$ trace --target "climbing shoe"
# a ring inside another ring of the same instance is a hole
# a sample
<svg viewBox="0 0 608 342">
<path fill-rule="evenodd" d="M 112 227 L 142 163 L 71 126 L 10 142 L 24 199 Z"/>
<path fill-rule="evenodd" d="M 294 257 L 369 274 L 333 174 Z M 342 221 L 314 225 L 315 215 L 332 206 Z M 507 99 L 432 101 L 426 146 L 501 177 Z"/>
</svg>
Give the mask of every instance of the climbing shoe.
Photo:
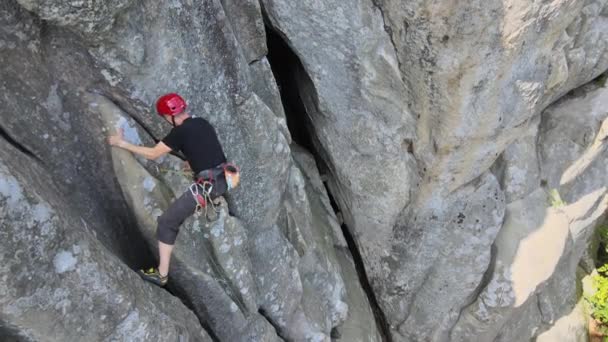
<svg viewBox="0 0 608 342">
<path fill-rule="evenodd" d="M 168 276 L 162 277 L 159 272 L 156 268 L 150 268 L 145 270 L 143 269 L 139 270 L 138 273 L 142 278 L 144 280 L 152 283 L 161 287 L 165 286 L 168 280 Z"/>
</svg>

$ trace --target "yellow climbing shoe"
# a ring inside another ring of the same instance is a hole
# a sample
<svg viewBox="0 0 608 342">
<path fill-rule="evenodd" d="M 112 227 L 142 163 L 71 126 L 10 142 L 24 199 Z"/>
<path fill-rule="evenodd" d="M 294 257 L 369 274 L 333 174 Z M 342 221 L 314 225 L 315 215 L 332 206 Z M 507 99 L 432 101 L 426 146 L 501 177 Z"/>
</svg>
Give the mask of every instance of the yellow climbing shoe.
<svg viewBox="0 0 608 342">
<path fill-rule="evenodd" d="M 150 282 L 156 285 L 161 287 L 165 286 L 168 281 L 168 276 L 162 277 L 159 272 L 158 269 L 154 268 L 150 268 L 145 270 L 143 269 L 139 270 L 138 273 L 143 280 Z"/>
</svg>

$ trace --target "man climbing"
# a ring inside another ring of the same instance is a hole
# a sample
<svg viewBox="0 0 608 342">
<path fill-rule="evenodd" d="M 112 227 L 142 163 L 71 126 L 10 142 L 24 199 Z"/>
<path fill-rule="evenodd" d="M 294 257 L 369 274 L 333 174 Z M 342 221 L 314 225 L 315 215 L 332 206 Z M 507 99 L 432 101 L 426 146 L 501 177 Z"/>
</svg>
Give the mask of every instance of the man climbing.
<svg viewBox="0 0 608 342">
<path fill-rule="evenodd" d="M 123 139 L 122 132 L 108 137 L 109 144 L 132 152 L 151 160 L 154 160 L 172 151 L 182 151 L 195 176 L 196 183 L 173 202 L 163 214 L 158 217 L 157 235 L 160 261 L 158 267 L 138 271 L 139 275 L 145 280 L 163 287 L 167 283 L 171 255 L 180 226 L 186 218 L 193 214 L 199 205 L 205 205 L 205 200 L 212 200 L 226 192 L 227 184 L 224 176 L 225 156 L 215 131 L 211 124 L 203 118 L 194 118 L 186 113 L 186 102 L 177 94 L 172 93 L 162 96 L 157 100 L 156 107 L 158 114 L 174 126 L 168 135 L 153 147 L 146 147 L 131 144 Z M 201 193 L 205 196 L 196 196 Z"/>
</svg>

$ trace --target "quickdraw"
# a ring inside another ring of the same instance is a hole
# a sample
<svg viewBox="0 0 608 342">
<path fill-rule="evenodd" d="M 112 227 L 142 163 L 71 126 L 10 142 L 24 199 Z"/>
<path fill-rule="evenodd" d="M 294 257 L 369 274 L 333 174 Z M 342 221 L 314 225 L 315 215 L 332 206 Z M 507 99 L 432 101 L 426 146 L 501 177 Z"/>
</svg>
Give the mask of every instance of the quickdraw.
<svg viewBox="0 0 608 342">
<path fill-rule="evenodd" d="M 195 214 L 200 215 L 204 211 L 206 218 L 208 213 L 209 208 L 215 212 L 216 209 L 211 197 L 211 193 L 213 189 L 213 185 L 210 181 L 206 181 L 198 182 L 198 181 L 189 186 L 189 190 L 193 197 L 196 202 Z"/>
<path fill-rule="evenodd" d="M 189 189 L 196 203 L 195 214 L 199 215 L 204 211 L 206 219 L 215 220 L 208 215 L 211 210 L 214 218 L 217 213 L 216 210 L 216 206 L 212 199 L 211 195 L 216 177 L 224 176 L 227 184 L 227 191 L 236 188 L 240 181 L 240 174 L 239 169 L 234 163 L 222 163 L 217 167 L 199 172 L 196 177 L 196 182 L 190 185 Z"/>
</svg>

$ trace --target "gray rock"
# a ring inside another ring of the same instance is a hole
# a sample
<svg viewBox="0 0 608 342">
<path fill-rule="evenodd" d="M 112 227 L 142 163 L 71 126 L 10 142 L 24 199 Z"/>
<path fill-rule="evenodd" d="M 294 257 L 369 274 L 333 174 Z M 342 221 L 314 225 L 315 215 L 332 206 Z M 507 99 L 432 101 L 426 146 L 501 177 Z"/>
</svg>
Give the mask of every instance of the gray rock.
<svg viewBox="0 0 608 342">
<path fill-rule="evenodd" d="M 491 260 L 490 246 L 496 237 L 501 227 L 505 213 L 505 199 L 496 179 L 489 171 L 476 180 L 448 195 L 435 193 L 426 198 L 419 197 L 420 203 L 415 203 L 410 214 L 405 222 L 407 226 L 399 228 L 392 246 L 391 255 L 383 259 L 382 268 L 387 274 L 387 281 L 373 283 L 374 289 L 393 331 L 393 338 L 399 341 L 403 340 L 420 341 L 428 337 L 432 340 L 447 340 L 447 333 L 459 317 L 459 309 L 476 296 L 477 289 Z M 443 303 L 439 306 L 428 305 L 435 301 Z M 414 274 L 425 274 L 425 277 L 415 277 Z M 380 274 L 373 274 L 373 278 L 378 278 Z M 460 292 L 463 296 L 454 296 Z M 402 308 L 410 308 L 406 312 Z"/>
<path fill-rule="evenodd" d="M 13 0 L 0 4 L 0 26 L 8 28 L 0 31 L 1 50 L 0 87 L 6 96 L 2 98 L 2 105 L 6 110 L 2 116 L 2 130 L 24 150 L 28 151 L 44 164 L 49 178 L 53 179 L 64 194 L 67 201 L 78 210 L 83 218 L 95 232 L 104 246 L 134 267 L 148 257 L 144 245 L 131 228 L 133 221 L 128 209 L 120 199 L 120 193 L 113 178 L 106 176 L 112 173 L 112 165 L 106 154 L 105 134 L 90 112 L 90 106 L 84 99 L 84 89 L 86 85 L 96 82 L 101 75 L 95 70 L 91 59 L 77 37 L 70 32 L 48 26 L 45 35 L 41 35 L 41 21 L 21 8 Z M 101 197 L 107 200 L 91 200 Z"/>
<path fill-rule="evenodd" d="M 550 107 L 543 113 L 538 140 L 539 158 L 525 150 L 519 155 L 514 155 L 512 161 L 533 160 L 523 164 L 540 171 L 540 176 L 546 180 L 546 187 L 538 186 L 536 190 L 520 200 L 514 201 L 508 205 L 506 219 L 499 235 L 494 244 L 497 251 L 491 277 L 475 302 L 464 310 L 451 335 L 454 341 L 490 340 L 500 337 L 501 341 L 517 340 L 537 336 L 571 311 L 577 301 L 576 284 L 576 269 L 589 243 L 595 227 L 603 220 L 608 204 L 607 180 L 605 171 L 608 167 L 604 141 L 608 116 L 604 109 L 608 98 L 607 88 L 598 88 L 585 91 L 578 95 L 571 96 Z M 562 203 L 555 201 L 556 194 L 562 199 Z M 524 168 L 523 173 L 530 172 Z"/>
<path fill-rule="evenodd" d="M 346 320 L 338 329 L 340 336 L 339 340 L 344 341 L 378 342 L 382 340 L 368 300 L 365 293 L 361 287 L 351 255 L 347 250 L 339 249 L 335 253 L 339 261 L 347 294 L 348 314 Z"/>
<path fill-rule="evenodd" d="M 291 208 L 289 227 L 296 231 L 302 230 L 302 234 L 290 234 L 302 239 L 289 239 L 295 247 L 301 240 L 302 248 L 298 251 L 301 256 L 306 255 L 301 261 L 300 273 L 304 275 L 303 289 L 310 287 L 312 296 L 321 297 L 327 307 L 331 324 L 327 328 L 337 327 L 343 341 L 382 341 L 368 300 L 359 280 L 353 261 L 332 208 L 324 186 L 318 173 L 316 164 L 312 156 L 299 147 L 292 145 L 292 150 L 298 169 L 291 169 L 289 199 L 285 202 L 286 208 Z M 306 229 L 306 225 L 311 225 L 310 230 Z M 319 271 L 319 266 L 326 268 Z M 303 236 L 308 232 L 311 236 Z M 331 262 L 324 262 L 326 258 Z"/>
<path fill-rule="evenodd" d="M 584 342 L 588 341 L 588 332 L 587 315 L 584 308 L 584 302 L 580 301 L 569 314 L 558 319 L 555 323 L 553 328 L 543 333 L 536 338 L 536 342 Z"/>
<path fill-rule="evenodd" d="M 239 147 L 239 153 L 235 159 L 241 165 L 243 176 L 242 183 L 231 198 L 235 205 L 235 214 L 256 229 L 264 230 L 273 225 L 277 220 L 288 175 L 290 152 L 286 138 L 280 131 L 281 123 L 277 117 L 254 92 L 247 101 L 237 108 L 235 115 L 244 137 L 243 142 Z"/>
<path fill-rule="evenodd" d="M 224 11 L 228 17 L 233 31 L 246 58 L 249 63 L 259 60 L 267 54 L 265 30 L 259 2 L 254 0 L 239 1 L 235 0 L 221 0 Z"/>
<path fill-rule="evenodd" d="M 345 214 L 345 220 L 358 242 L 376 293 L 397 340 L 446 340 L 462 309 L 476 298 L 490 260 L 490 249 L 502 224 L 503 191 L 487 172 L 501 154 L 505 169 L 501 179 L 509 201 L 530 195 L 542 183 L 537 161 L 528 157 L 515 164 L 516 155 L 533 155 L 539 113 L 548 105 L 573 88 L 591 80 L 608 68 L 608 60 L 602 52 L 608 44 L 605 28 L 605 1 L 556 2 L 532 6 L 516 4 L 507 7 L 501 2 L 432 3 L 423 0 L 414 2 L 392 1 L 355 2 L 343 7 L 341 3 L 325 2 L 321 5 L 309 1 L 293 2 L 266 0 L 263 4 L 271 23 L 300 58 L 309 80 L 299 79 L 300 90 L 318 138 L 317 148 L 331 171 L 330 187 Z M 388 103 L 398 103 L 397 108 L 404 110 L 406 101 L 417 117 L 416 136 L 407 129 L 414 124 L 408 114 L 396 115 Z M 379 99 L 373 96 L 379 88 L 364 81 L 367 74 L 394 86 Z M 366 63 L 379 57 L 398 59 L 399 76 L 387 71 L 380 62 Z M 417 160 L 410 162 L 407 156 L 408 138 L 413 138 L 412 151 Z M 368 42 L 374 42 L 382 53 L 367 54 Z M 526 181 L 517 183 L 517 168 L 526 170 Z M 447 251 L 458 251 L 457 257 L 448 252 L 436 253 L 445 243 Z M 366 122 L 365 131 L 355 129 L 360 121 Z M 483 204 L 496 208 L 496 215 L 490 214 Z M 520 144 L 503 153 L 518 138 Z M 596 187 L 605 182 L 598 174 Z M 373 119 L 366 117 L 367 112 L 376 113 Z M 487 235 L 478 236 L 477 230 L 486 231 Z"/>
<path fill-rule="evenodd" d="M 502 189 L 503 189 L 507 203 L 513 202 L 526 196 L 535 190 L 541 185 L 540 171 L 540 166 L 537 157 L 537 141 L 538 129 L 540 122 L 540 115 L 530 125 L 528 131 L 505 149 L 501 156 L 494 165 L 495 173 L 500 180 Z"/>
<path fill-rule="evenodd" d="M 607 117 L 605 109 L 608 104 L 608 92 L 606 86 L 595 89 L 588 89 L 580 94 L 575 94 L 565 98 L 549 108 L 544 112 L 539 139 L 540 167 L 548 189 L 559 189 L 560 194 L 566 202 L 572 203 L 592 189 L 598 189 L 606 185 L 605 171 L 607 166 L 605 157 L 606 153 L 605 139 L 608 134 Z"/>
<path fill-rule="evenodd" d="M 87 0 L 78 0 L 54 1 L 44 0 L 17 0 L 19 4 L 28 10 L 36 14 L 42 19 L 61 26 L 66 26 L 72 28 L 76 32 L 84 34 L 86 38 L 94 40 L 96 36 L 101 32 L 108 31 L 114 23 L 115 16 L 130 6 L 135 1 L 131 0 L 117 0 L 98 2 Z"/>
<path fill-rule="evenodd" d="M 475 178 L 491 165 L 499 154 L 520 135 L 519 129 L 549 104 L 570 90 L 591 80 L 608 68 L 608 57 L 602 53 L 608 45 L 608 39 L 605 34 L 606 23 L 603 11 L 607 1 L 561 1 L 534 6 L 518 5 L 507 6 L 501 1 L 479 1 L 455 4 L 446 2 L 431 6 L 429 1 L 422 0 L 410 2 L 380 0 L 376 2 L 382 10 L 397 52 L 403 78 L 407 83 L 407 94 L 412 100 L 412 108 L 419 116 L 416 156 L 426 162 L 427 173 L 453 189 Z"/>
<path fill-rule="evenodd" d="M 277 329 L 280 336 L 291 339 L 303 339 L 310 337 L 319 332 L 312 329 L 300 306 L 303 292 L 300 275 L 297 271 L 298 255 L 292 246 L 282 235 L 277 226 L 257 234 L 250 243 L 250 254 L 252 265 L 257 271 L 255 278 L 257 287 L 261 294 L 258 299 L 258 303 L 263 313 L 273 324 Z"/>
<path fill-rule="evenodd" d="M 278 121 L 280 132 L 284 135 L 287 140 L 287 142 L 291 144 L 291 136 L 287 126 L 285 114 L 278 87 L 270 66 L 269 60 L 265 57 L 260 60 L 250 65 L 250 70 L 252 74 L 252 78 L 253 82 L 252 89 L 273 113 L 278 117 Z"/>
<path fill-rule="evenodd" d="M 184 222 L 172 266 L 170 291 L 188 304 L 212 335 L 220 340 L 324 340 L 342 334 L 342 341 L 378 341 L 380 334 L 348 253 L 340 225 L 345 222 L 359 248 L 376 298 L 395 341 L 495 340 L 516 341 L 537 337 L 568 313 L 576 301 L 574 270 L 606 208 L 606 86 L 589 85 L 542 111 L 571 90 L 608 70 L 607 0 L 526 2 L 493 0 L 452 3 L 423 0 L 292 1 L 276 0 L 145 1 L 5 0 L 0 6 L 0 136 L 24 155 L 0 159 L 15 180 L 46 177 L 39 198 L 53 209 L 58 222 L 49 235 L 18 235 L 21 243 L 35 242 L 52 250 L 40 264 L 64 278 L 78 274 L 86 253 L 89 263 L 122 270 L 120 274 L 100 272 L 119 295 L 139 300 L 63 318 L 55 328 L 56 311 L 46 315 L 49 301 L 41 301 L 34 320 L 22 315 L 6 316 L 4 309 L 27 303 L 31 298 L 21 293 L 33 287 L 53 298 L 64 292 L 56 278 L 0 288 L 13 293 L 2 304 L 1 338 L 36 340 L 67 327 L 89 327 L 88 320 L 109 313 L 108 324 L 77 331 L 80 340 L 156 339 L 161 328 L 169 332 L 166 339 L 207 339 L 195 318 L 167 293 L 142 284 L 125 266 L 137 267 L 154 261 L 156 217 L 190 182 L 179 160 L 172 156 L 154 163 L 109 148 L 104 137 L 118 124 L 135 143 L 150 145 L 165 135 L 170 127 L 156 117 L 152 105 L 160 94 L 174 90 L 187 97 L 190 113 L 207 118 L 216 128 L 229 158 L 242 167 L 242 185 L 226 197 L 232 217 L 224 204 L 214 224 L 195 217 Z M 309 117 L 316 164 L 311 156 L 292 144 L 278 88 L 267 58 L 265 19 L 301 60 L 292 79 Z M 35 210 L 5 221 L 28 230 L 40 213 Z M 96 289 L 78 307 L 106 301 L 106 292 Z M 322 182 L 326 182 L 342 213 L 336 218 Z M 70 291 L 87 288 L 86 278 L 70 278 Z M 40 269 L 28 261 L 17 264 L 23 274 Z M 144 329 L 163 316 L 167 325 Z M 78 255 L 71 246 L 85 240 Z M 147 303 L 158 294 L 160 302 Z"/>
<path fill-rule="evenodd" d="M 13 336 L 19 340 L 42 340 L 65 341 L 77 340 L 118 341 L 180 340 L 189 341 L 211 341 L 192 312 L 177 299 L 166 292 L 146 284 L 98 241 L 94 232 L 78 212 L 67 203 L 58 188 L 49 179 L 41 164 L 30 158 L 0 139 L 0 251 L 0 314 L 2 318 L 0 337 L 4 335 L 7 328 L 16 331 Z"/>
<path fill-rule="evenodd" d="M 408 151 L 409 142 L 413 141 L 415 124 L 404 99 L 405 87 L 400 77 L 394 49 L 382 28 L 382 17 L 378 11 L 373 11 L 369 1 L 356 1 L 346 6 L 340 1 L 322 2 L 305 1 L 263 0 L 263 6 L 271 23 L 301 60 L 305 73 L 299 76 L 300 95 L 310 117 L 319 142 L 317 146 L 332 172 L 330 186 L 341 206 L 346 221 L 361 243 L 369 267 L 377 268 L 379 259 L 387 255 L 386 246 L 390 245 L 392 226 L 400 212 L 410 199 L 410 192 L 415 186 L 415 163 Z"/>
</svg>

